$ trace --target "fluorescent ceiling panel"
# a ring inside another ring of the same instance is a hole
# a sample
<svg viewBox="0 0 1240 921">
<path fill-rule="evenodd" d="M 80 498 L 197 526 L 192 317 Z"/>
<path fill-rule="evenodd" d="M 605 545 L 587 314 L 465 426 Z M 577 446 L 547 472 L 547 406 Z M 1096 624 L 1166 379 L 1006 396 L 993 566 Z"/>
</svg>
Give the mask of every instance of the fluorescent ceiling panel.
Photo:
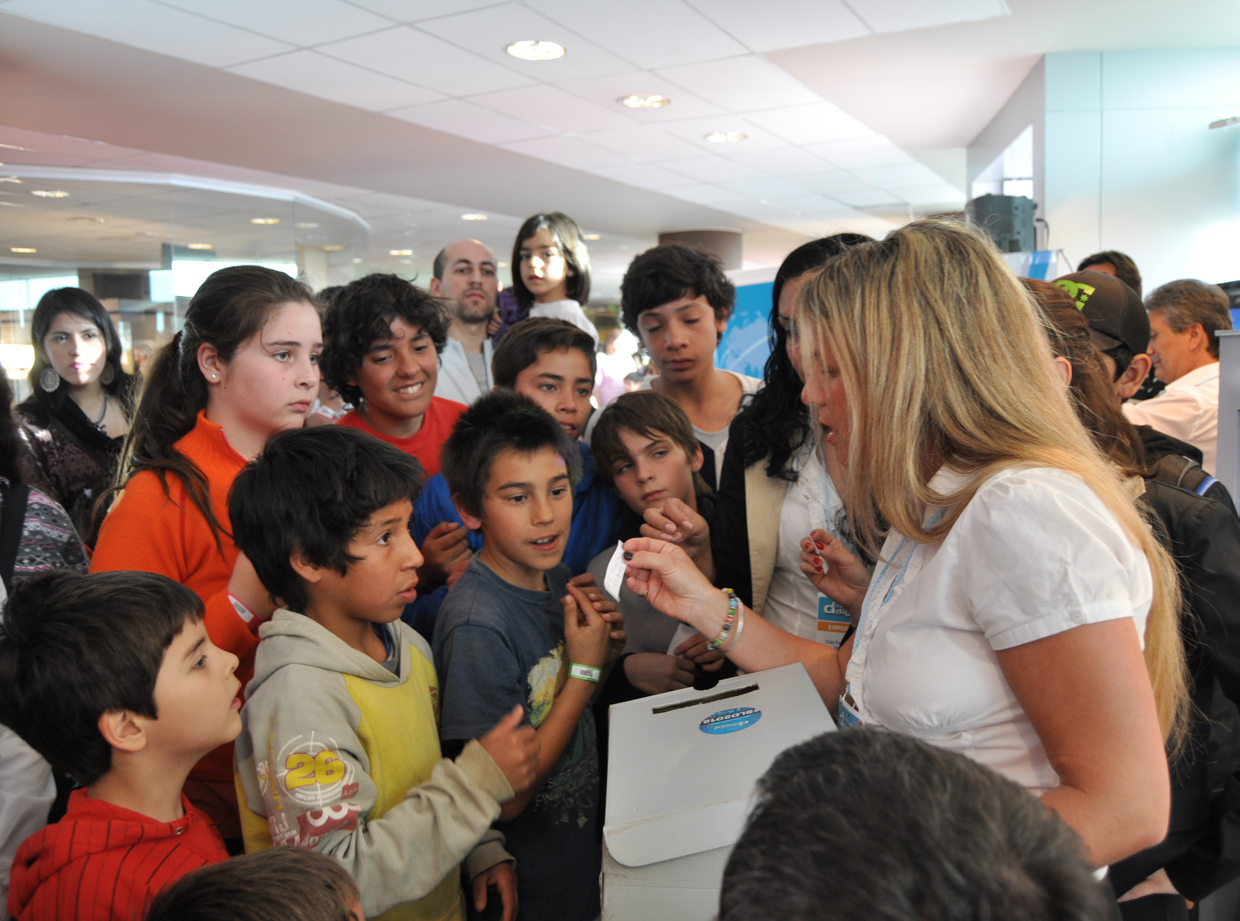
<svg viewBox="0 0 1240 921">
<path fill-rule="evenodd" d="M 657 127 L 644 125 L 630 126 L 581 134 L 582 139 L 637 160 L 646 161 L 663 161 L 696 157 L 700 151 L 695 145 Z"/>
<path fill-rule="evenodd" d="M 903 31 L 992 18 L 1011 15 L 1004 0 L 849 0 L 850 6 L 870 28 L 879 33 Z"/>
<path fill-rule="evenodd" d="M 798 80 L 764 58 L 756 55 L 746 55 L 733 58 L 658 70 L 660 76 L 729 112 L 742 112 L 821 102 L 821 98 Z"/>
<path fill-rule="evenodd" d="M 537 12 L 517 3 L 505 4 L 419 23 L 418 28 L 525 74 L 531 78 L 548 82 L 571 81 L 622 72 L 631 68 L 627 62 Z M 514 58 L 505 51 L 509 44 L 519 40 L 555 41 L 566 48 L 565 56 L 551 61 L 529 62 Z"/>
<path fill-rule="evenodd" d="M 625 157 L 587 143 L 575 137 L 560 136 L 501 145 L 508 150 L 578 169 L 589 170 L 622 165 L 630 161 Z"/>
<path fill-rule="evenodd" d="M 583 3 L 578 0 L 527 0 L 528 5 L 613 53 L 644 69 L 664 67 L 743 54 L 747 51 L 746 47 L 680 0 L 628 0 L 624 3 Z"/>
<path fill-rule="evenodd" d="M 751 0 L 687 0 L 700 12 L 732 35 L 739 37 L 752 51 L 763 52 L 845 40 L 870 34 L 870 29 L 840 0 L 781 0 L 777 14 Z"/>
<path fill-rule="evenodd" d="M 472 101 L 506 115 L 564 133 L 575 133 L 631 126 L 633 121 L 619 111 L 599 106 L 552 86 L 537 85 L 474 97 Z"/>
<path fill-rule="evenodd" d="M 815 104 L 750 113 L 747 119 L 788 142 L 797 145 L 805 145 L 869 137 L 875 133 L 861 122 L 829 102 L 819 102 Z"/>
<path fill-rule="evenodd" d="M 500 144 L 548 136 L 551 132 L 534 124 L 507 116 L 465 100 L 448 99 L 441 102 L 385 112 L 389 116 L 489 144 Z"/>
<path fill-rule="evenodd" d="M 0 11 L 159 53 L 211 66 L 223 67 L 292 50 L 288 44 L 146 0 L 62 0 L 52 3 L 35 0 L 10 0 Z"/>
<path fill-rule="evenodd" d="M 557 83 L 562 89 L 605 107 L 617 106 L 619 99 L 631 95 L 661 95 L 671 99 L 671 105 L 653 109 L 623 109 L 629 116 L 638 121 L 656 123 L 679 119 L 721 114 L 723 110 L 649 71 L 628 70 L 622 73 L 586 80 Z"/>
<path fill-rule="evenodd" d="M 324 53 L 453 96 L 464 96 L 512 88 L 530 84 L 530 79 L 435 37 L 408 27 L 398 27 L 389 30 L 323 46 L 317 49 Z"/>
<path fill-rule="evenodd" d="M 393 24 L 391 20 L 338 0 L 214 0 L 163 0 L 166 4 L 302 47 L 338 40 L 387 28 Z"/>
<path fill-rule="evenodd" d="M 660 191 L 693 184 L 689 178 L 652 164 L 644 163 L 630 163 L 622 165 L 591 170 L 597 175 L 641 188 Z"/>
<path fill-rule="evenodd" d="M 229 68 L 234 73 L 359 108 L 375 111 L 418 105 L 444 99 L 441 94 L 316 52 L 303 50 Z"/>
</svg>

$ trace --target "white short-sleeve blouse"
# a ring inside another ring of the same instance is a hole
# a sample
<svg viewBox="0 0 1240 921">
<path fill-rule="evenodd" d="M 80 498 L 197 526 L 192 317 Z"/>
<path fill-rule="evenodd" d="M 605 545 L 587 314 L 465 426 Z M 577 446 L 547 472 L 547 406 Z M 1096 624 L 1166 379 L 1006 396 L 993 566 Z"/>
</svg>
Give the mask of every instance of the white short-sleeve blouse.
<svg viewBox="0 0 1240 921">
<path fill-rule="evenodd" d="M 1059 785 L 1042 744 L 1000 670 L 996 652 L 1088 624 L 1132 616 L 1141 637 L 1152 598 L 1152 577 L 1144 554 L 1093 492 L 1079 478 L 1055 469 L 1018 469 L 1001 472 L 983 483 L 941 544 L 917 544 L 893 532 L 887 539 L 869 591 L 846 677 L 847 690 L 862 722 L 913 735 L 971 757 L 1038 794 Z M 942 469 L 931 484 L 938 492 L 952 492 L 960 475 Z"/>
</svg>

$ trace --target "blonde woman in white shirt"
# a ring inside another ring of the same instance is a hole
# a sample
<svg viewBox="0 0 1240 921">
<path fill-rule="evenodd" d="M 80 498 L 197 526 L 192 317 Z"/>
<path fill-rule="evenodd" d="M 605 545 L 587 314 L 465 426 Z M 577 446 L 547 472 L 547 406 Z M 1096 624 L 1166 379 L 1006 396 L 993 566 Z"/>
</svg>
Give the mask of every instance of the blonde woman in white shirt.
<svg viewBox="0 0 1240 921">
<path fill-rule="evenodd" d="M 1169 787 L 1164 742 L 1179 744 L 1186 706 L 1184 667 L 1177 626 L 1178 594 L 1173 565 L 1141 518 L 1114 468 L 1101 456 L 1073 412 L 1034 307 L 993 247 L 960 225 L 922 221 L 893 232 L 884 241 L 852 247 L 805 284 L 796 311 L 807 381 L 805 394 L 845 465 L 847 506 L 855 536 L 881 551 L 873 579 L 828 537 L 806 557 L 806 573 L 859 619 L 855 635 L 838 650 L 793 636 L 735 607 L 725 593 L 708 585 L 676 547 L 643 538 L 628 542 L 630 585 L 660 610 L 722 640 L 727 655 L 748 672 L 801 661 L 843 727 L 863 723 L 912 734 L 985 763 L 1034 792 L 1080 834 L 1095 865 L 1103 866 L 1160 841 L 1168 829 Z"/>
</svg>

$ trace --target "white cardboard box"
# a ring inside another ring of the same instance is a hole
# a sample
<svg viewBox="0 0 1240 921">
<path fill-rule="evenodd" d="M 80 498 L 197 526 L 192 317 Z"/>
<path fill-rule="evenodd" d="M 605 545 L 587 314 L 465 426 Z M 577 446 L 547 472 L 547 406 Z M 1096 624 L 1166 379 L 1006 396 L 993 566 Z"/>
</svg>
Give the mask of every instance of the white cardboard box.
<svg viewBox="0 0 1240 921">
<path fill-rule="evenodd" d="M 803 665 L 797 664 L 723 680 L 711 691 L 680 690 L 611 706 L 610 713 L 609 763 L 603 851 L 603 921 L 710 921 L 716 917 L 723 869 L 751 808 L 756 782 L 782 750 L 836 728 Z"/>
</svg>

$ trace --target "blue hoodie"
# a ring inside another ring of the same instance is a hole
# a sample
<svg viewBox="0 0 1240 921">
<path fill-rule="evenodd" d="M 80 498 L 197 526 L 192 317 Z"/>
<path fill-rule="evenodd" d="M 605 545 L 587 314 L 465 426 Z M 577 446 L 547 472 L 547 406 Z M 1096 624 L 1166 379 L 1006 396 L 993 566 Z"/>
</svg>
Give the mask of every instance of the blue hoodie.
<svg viewBox="0 0 1240 921">
<path fill-rule="evenodd" d="M 626 508 L 614 491 L 597 478 L 591 448 L 584 441 L 577 441 L 582 463 L 582 476 L 574 491 L 571 529 L 562 562 L 575 575 L 586 572 L 590 561 L 599 553 L 616 542 L 620 521 Z M 420 547 L 434 526 L 446 521 L 459 525 L 463 523 L 454 505 L 444 475 L 440 473 L 429 479 L 415 504 L 410 526 L 411 534 Z M 402 619 L 429 640 L 432 638 L 436 616 L 447 590 L 445 585 L 419 596 L 416 601 L 406 606 Z M 468 534 L 468 543 L 475 554 L 483 547 L 482 533 L 475 531 Z"/>
</svg>

